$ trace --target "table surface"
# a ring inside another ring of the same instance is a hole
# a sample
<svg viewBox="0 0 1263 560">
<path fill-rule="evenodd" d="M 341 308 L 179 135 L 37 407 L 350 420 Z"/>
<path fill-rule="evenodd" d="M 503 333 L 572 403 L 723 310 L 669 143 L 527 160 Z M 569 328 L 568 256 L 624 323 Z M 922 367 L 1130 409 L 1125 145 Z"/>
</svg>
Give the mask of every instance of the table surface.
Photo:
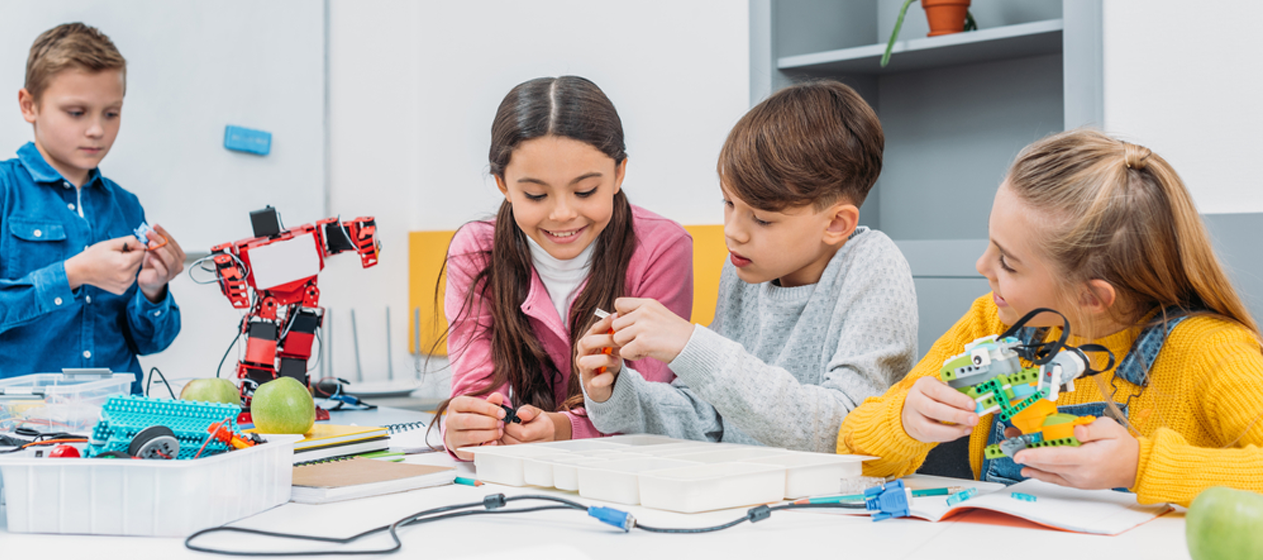
<svg viewBox="0 0 1263 560">
<path fill-rule="evenodd" d="M 780 557 L 807 554 L 854 558 L 900 558 L 971 559 L 1019 556 L 1024 560 L 1107 557 L 1166 559 L 1188 559 L 1184 535 L 1184 513 L 1179 509 L 1113 538 L 1056 531 L 998 514 L 976 511 L 935 523 L 912 519 L 893 519 L 875 523 L 863 516 L 797 511 L 778 511 L 765 521 L 705 534 L 656 534 L 640 531 L 622 532 L 571 509 L 508 515 L 473 516 L 408 527 L 399 530 L 404 554 L 428 558 L 524 559 L 646 558 L 692 556 L 729 558 Z M 743 517 L 746 508 L 690 515 L 586 500 L 573 493 L 537 488 L 515 488 L 489 484 L 479 487 L 451 485 L 324 505 L 285 504 L 230 525 L 271 531 L 342 537 L 387 524 L 424 509 L 477 501 L 490 494 L 547 494 L 630 511 L 638 521 L 658 527 L 704 527 Z M 8 533 L 6 515 L 0 515 L 0 548 L 6 558 L 40 557 L 55 552 L 57 557 L 111 557 L 125 555 L 134 558 L 206 558 L 210 555 L 185 549 L 183 539 Z M 221 533 L 198 539 L 201 546 L 246 551 L 330 551 L 332 546 Z M 429 419 L 422 413 L 393 409 L 334 413 L 332 421 L 345 424 L 393 424 Z M 457 464 L 443 452 L 409 455 L 407 462 L 452 465 L 472 477 L 471 464 Z M 391 540 L 383 533 L 342 549 L 370 549 L 390 546 Z M 425 431 L 421 429 L 400 436 L 413 445 Z"/>
</svg>

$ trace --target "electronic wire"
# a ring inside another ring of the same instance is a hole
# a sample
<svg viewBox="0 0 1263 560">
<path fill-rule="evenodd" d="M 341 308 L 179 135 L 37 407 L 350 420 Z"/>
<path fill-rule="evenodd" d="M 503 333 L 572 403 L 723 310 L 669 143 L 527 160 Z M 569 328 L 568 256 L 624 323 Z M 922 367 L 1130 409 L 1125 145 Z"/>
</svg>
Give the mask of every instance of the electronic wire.
<svg viewBox="0 0 1263 560">
<path fill-rule="evenodd" d="M 865 509 L 863 502 L 826 504 L 786 504 L 778 506 L 761 505 L 748 510 L 745 516 L 720 525 L 700 528 L 664 528 L 642 525 L 625 512 L 608 508 L 591 507 L 560 497 L 541 495 L 524 495 L 508 497 L 502 494 L 493 494 L 485 497 L 482 501 L 451 505 L 421 511 L 400 519 L 388 525 L 379 526 L 348 537 L 327 537 L 275 532 L 247 528 L 223 526 L 201 530 L 187 537 L 184 544 L 189 550 L 222 555 L 260 557 L 359 555 L 393 553 L 403 548 L 397 529 L 406 526 L 471 515 L 526 513 L 538 511 L 565 509 L 584 511 L 603 522 L 627 531 L 634 528 L 656 533 L 693 534 L 719 531 L 747 522 L 755 523 L 768 518 L 773 511 L 796 509 L 838 508 L 849 509 Z M 389 548 L 357 550 L 330 550 L 261 552 L 222 550 L 192 544 L 195 539 L 208 534 L 224 532 L 248 534 L 284 539 L 310 541 L 341 545 L 350 544 L 360 539 L 383 531 L 387 532 L 393 543 Z M 536 500 L 551 502 L 557 504 L 515 508 L 504 508 L 509 501 Z"/>
</svg>

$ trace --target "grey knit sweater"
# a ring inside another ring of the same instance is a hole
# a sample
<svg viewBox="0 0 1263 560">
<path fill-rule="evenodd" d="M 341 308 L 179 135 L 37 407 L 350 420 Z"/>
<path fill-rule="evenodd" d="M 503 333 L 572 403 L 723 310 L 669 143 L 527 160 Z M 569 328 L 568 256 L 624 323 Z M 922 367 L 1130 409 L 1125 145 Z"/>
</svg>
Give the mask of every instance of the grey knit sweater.
<svg viewBox="0 0 1263 560">
<path fill-rule="evenodd" d="M 817 284 L 787 288 L 768 282 L 752 285 L 739 280 L 730 261 L 722 271 L 716 316 L 709 328 L 697 325 L 684 349 L 669 365 L 678 378 L 671 384 L 645 381 L 640 374 L 624 365 L 610 398 L 601 404 L 586 398 L 585 408 L 595 427 L 603 433 L 651 433 L 689 439 L 755 444 L 818 452 L 835 453 L 837 433 L 846 414 L 868 397 L 881 394 L 910 370 L 916 358 L 917 304 L 909 266 L 895 244 L 882 232 L 860 227 L 831 259 Z"/>
</svg>

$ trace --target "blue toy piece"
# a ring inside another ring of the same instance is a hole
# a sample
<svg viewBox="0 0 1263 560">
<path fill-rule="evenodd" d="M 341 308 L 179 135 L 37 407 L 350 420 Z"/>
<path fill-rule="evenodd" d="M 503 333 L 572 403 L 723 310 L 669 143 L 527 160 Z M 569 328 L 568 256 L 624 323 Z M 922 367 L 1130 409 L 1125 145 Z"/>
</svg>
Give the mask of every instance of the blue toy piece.
<svg viewBox="0 0 1263 560">
<path fill-rule="evenodd" d="M 901 480 L 887 483 L 883 486 L 878 486 L 866 489 L 864 493 L 866 509 L 875 512 L 872 516 L 874 522 L 894 517 L 905 517 L 909 515 L 908 502 L 910 493 L 904 486 Z"/>
<path fill-rule="evenodd" d="M 201 457 L 214 455 L 231 449 L 229 445 L 216 439 L 207 440 L 209 435 L 208 428 L 212 423 L 223 422 L 225 427 L 232 432 L 238 431 L 236 420 L 241 408 L 232 404 L 199 402 L 152 398 L 135 395 L 118 395 L 108 399 L 102 409 L 100 420 L 93 429 L 86 451 L 86 457 L 94 457 L 113 451 L 128 453 L 132 441 L 138 433 L 153 426 L 164 426 L 170 429 L 179 444 L 179 452 L 175 459 L 188 459 L 193 457 L 205 442 L 206 447 L 201 453 Z"/>
<path fill-rule="evenodd" d="M 946 503 L 950 507 L 965 501 L 975 496 L 978 492 L 978 488 L 968 488 L 970 489 L 963 490 L 952 495 L 947 499 Z"/>
<path fill-rule="evenodd" d="M 1037 497 L 1032 495 L 1016 492 L 1012 492 L 1011 497 L 1018 500 L 1030 502 L 1034 502 L 1037 501 Z"/>
<path fill-rule="evenodd" d="M 152 230 L 146 222 L 142 222 L 133 232 L 134 236 L 143 244 L 147 245 L 149 243 L 148 234 Z"/>
</svg>

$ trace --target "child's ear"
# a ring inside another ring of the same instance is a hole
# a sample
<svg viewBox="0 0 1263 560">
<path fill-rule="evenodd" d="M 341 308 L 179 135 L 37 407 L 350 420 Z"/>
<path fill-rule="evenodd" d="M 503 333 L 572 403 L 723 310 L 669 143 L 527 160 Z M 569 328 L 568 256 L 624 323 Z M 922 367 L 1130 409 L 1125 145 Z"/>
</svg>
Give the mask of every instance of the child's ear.
<svg viewBox="0 0 1263 560">
<path fill-rule="evenodd" d="M 511 202 L 508 193 L 508 189 L 503 176 L 493 174 L 498 188 L 505 197 L 507 201 Z"/>
<path fill-rule="evenodd" d="M 23 117 L 26 122 L 34 124 L 36 119 L 36 110 L 34 98 L 27 89 L 23 88 L 18 91 L 19 104 Z"/>
<path fill-rule="evenodd" d="M 1117 293 L 1114 287 L 1107 281 L 1100 279 L 1094 279 L 1088 281 L 1081 297 L 1080 305 L 1094 315 L 1106 312 L 1116 303 Z"/>
<path fill-rule="evenodd" d="M 628 158 L 624 158 L 620 163 L 616 165 L 614 181 L 614 193 L 617 194 L 621 189 L 621 185 L 624 179 L 628 160 Z"/>
<path fill-rule="evenodd" d="M 826 211 L 830 219 L 826 228 L 823 241 L 829 245 L 840 245 L 846 241 L 858 225 L 859 208 L 848 202 L 839 202 L 831 207 Z"/>
</svg>

